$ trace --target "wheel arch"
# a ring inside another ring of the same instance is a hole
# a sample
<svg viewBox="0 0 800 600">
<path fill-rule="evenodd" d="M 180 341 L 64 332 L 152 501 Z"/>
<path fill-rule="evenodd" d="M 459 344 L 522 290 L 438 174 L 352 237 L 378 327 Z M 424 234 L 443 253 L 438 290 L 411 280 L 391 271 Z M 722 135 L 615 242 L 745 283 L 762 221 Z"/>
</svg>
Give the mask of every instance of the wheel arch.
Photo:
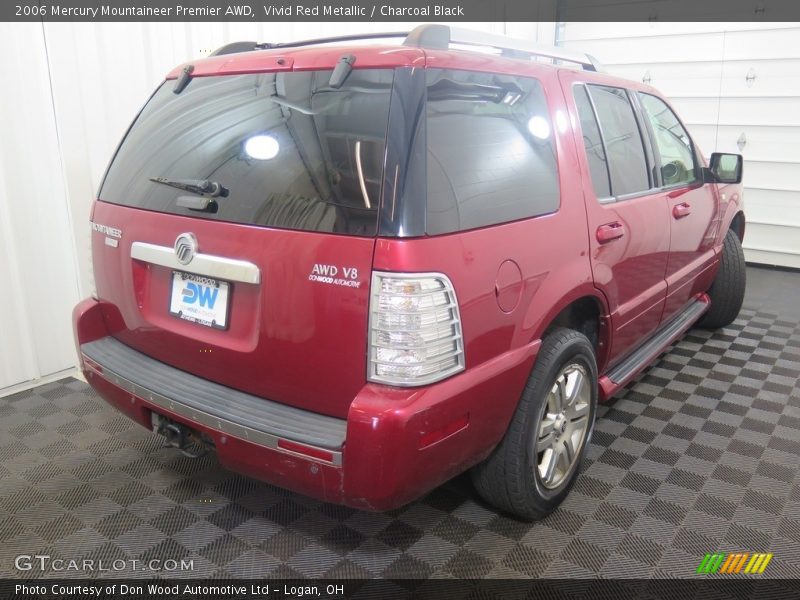
<svg viewBox="0 0 800 600">
<path fill-rule="evenodd" d="M 740 242 L 743 242 L 745 233 L 746 220 L 743 210 L 738 210 L 733 217 L 729 225 L 728 229 L 732 230 L 736 233 L 739 238 Z"/>
<path fill-rule="evenodd" d="M 606 300 L 600 292 L 592 286 L 587 286 L 563 297 L 559 302 L 555 303 L 542 320 L 537 332 L 537 339 L 543 339 L 553 330 L 558 327 L 564 327 L 578 331 L 586 336 L 594 347 L 597 363 L 598 373 L 602 373 L 606 362 L 611 340 L 610 320 Z"/>
</svg>

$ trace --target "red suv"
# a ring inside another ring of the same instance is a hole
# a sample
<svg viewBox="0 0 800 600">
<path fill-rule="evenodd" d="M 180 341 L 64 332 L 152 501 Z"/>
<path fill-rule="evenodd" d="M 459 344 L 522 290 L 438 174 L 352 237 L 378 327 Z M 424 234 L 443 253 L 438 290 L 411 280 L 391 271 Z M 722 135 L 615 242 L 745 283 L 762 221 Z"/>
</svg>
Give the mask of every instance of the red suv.
<svg viewBox="0 0 800 600">
<path fill-rule="evenodd" d="M 409 502 L 468 468 L 486 501 L 522 518 L 540 518 L 553 510 L 569 491 L 591 434 L 597 402 L 609 399 L 692 325 L 724 327 L 737 317 L 745 289 L 740 155 L 716 154 L 706 161 L 667 101 L 649 86 L 605 75 L 589 56 L 432 24 L 416 28 L 401 45 L 342 45 L 352 37 L 287 44 L 236 43 L 170 73 L 131 125 L 106 174 L 91 214 L 95 295 L 76 306 L 74 321 L 82 368 L 91 384 L 110 404 L 188 453 L 212 447 L 223 466 L 321 500 L 384 511 Z M 486 46 L 491 52 L 456 50 L 450 44 Z"/>
</svg>

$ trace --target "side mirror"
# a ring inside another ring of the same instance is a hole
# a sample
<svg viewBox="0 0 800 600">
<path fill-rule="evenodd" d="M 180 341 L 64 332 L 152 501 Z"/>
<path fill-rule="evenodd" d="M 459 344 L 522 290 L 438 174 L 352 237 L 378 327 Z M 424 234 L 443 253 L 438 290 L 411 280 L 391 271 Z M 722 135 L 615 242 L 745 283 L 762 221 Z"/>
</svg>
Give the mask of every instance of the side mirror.
<svg viewBox="0 0 800 600">
<path fill-rule="evenodd" d="M 710 158 L 709 166 L 705 171 L 704 181 L 707 183 L 717 183 L 734 184 L 741 183 L 743 167 L 743 156 L 738 154 L 713 153 Z"/>
</svg>

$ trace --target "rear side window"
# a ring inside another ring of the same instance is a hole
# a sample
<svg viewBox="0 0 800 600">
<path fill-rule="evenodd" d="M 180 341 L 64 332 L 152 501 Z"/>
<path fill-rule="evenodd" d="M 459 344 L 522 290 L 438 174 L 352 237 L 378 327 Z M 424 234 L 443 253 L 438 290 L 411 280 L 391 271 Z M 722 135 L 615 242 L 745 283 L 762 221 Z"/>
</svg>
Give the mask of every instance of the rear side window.
<svg viewBox="0 0 800 600">
<path fill-rule="evenodd" d="M 110 167 L 99 195 L 103 201 L 159 212 L 279 228 L 371 236 L 376 233 L 392 75 L 392 70 L 354 70 L 340 89 L 329 87 L 330 71 L 268 73 L 194 78 L 180 94 L 173 93 L 175 81 L 166 81 L 147 104 L 128 133 Z M 192 210 L 204 196 L 166 184 L 211 181 L 225 190 L 210 200 L 204 210 Z"/>
<path fill-rule="evenodd" d="M 588 89 L 595 107 L 608 159 L 611 182 L 611 192 L 615 197 L 644 191 L 650 188 L 647 165 L 642 137 L 629 99 L 625 90 L 621 88 L 593 85 L 587 85 Z"/>
<path fill-rule="evenodd" d="M 585 86 L 579 84 L 574 90 L 576 104 L 579 116 L 584 146 L 595 193 L 598 199 L 607 198 L 611 196 L 608 166 L 603 143 L 592 105 Z"/>
<path fill-rule="evenodd" d="M 542 86 L 537 79 L 504 76 L 464 71 L 432 69 L 427 72 L 427 234 L 438 234 L 481 227 L 531 217 L 556 211 L 559 205 L 559 189 L 557 165 L 551 122 Z"/>
<path fill-rule="evenodd" d="M 692 183 L 697 180 L 696 164 L 693 146 L 689 135 L 676 116 L 664 101 L 650 94 L 640 93 L 639 97 L 643 108 L 653 130 L 660 161 L 663 185 L 667 186 L 682 185 Z"/>
</svg>

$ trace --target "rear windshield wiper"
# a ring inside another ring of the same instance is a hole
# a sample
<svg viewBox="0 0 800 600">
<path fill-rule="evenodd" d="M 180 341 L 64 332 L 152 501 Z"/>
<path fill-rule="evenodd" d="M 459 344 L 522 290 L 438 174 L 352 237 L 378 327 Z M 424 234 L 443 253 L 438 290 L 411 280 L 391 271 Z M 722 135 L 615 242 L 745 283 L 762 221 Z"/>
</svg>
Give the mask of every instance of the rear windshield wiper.
<svg viewBox="0 0 800 600">
<path fill-rule="evenodd" d="M 149 181 L 169 186 L 185 191 L 209 197 L 227 197 L 229 194 L 229 190 L 219 183 L 214 181 L 206 180 L 181 179 L 173 180 L 163 177 L 152 177 Z"/>
</svg>

